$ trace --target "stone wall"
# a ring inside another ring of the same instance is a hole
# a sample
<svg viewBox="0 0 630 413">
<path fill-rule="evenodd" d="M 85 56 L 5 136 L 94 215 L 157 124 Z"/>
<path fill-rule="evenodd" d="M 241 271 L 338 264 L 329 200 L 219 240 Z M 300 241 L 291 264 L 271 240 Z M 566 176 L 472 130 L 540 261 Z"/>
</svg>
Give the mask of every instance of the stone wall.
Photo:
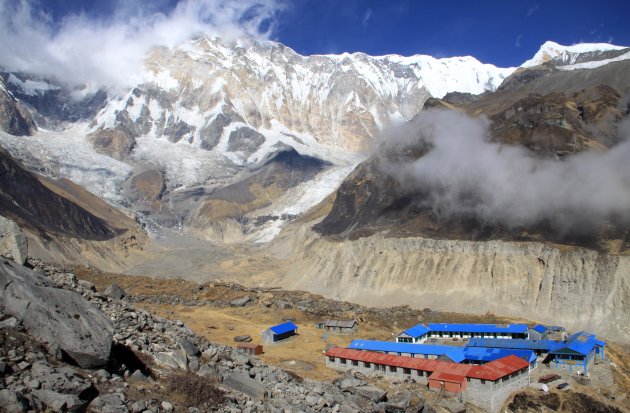
<svg viewBox="0 0 630 413">
<path fill-rule="evenodd" d="M 519 374 L 504 381 L 500 379 L 495 382 L 485 380 L 485 384 L 482 384 L 481 380 L 471 379 L 468 383 L 468 387 L 463 396 L 465 400 L 472 402 L 486 409 L 491 412 L 497 412 L 511 393 L 529 385 L 529 372 L 526 370 Z"/>
<path fill-rule="evenodd" d="M 505 380 L 500 379 L 495 382 L 487 380 L 482 384 L 481 380 L 471 379 L 467 382 L 467 388 L 463 394 L 464 399 L 472 402 L 492 412 L 497 412 L 511 393 L 529 385 L 529 369 L 526 369 Z M 341 358 L 326 356 L 326 366 L 340 371 L 356 371 L 368 376 L 381 376 L 388 379 L 392 379 L 405 380 L 410 378 L 423 385 L 427 385 L 431 372 L 421 372 L 411 369 L 407 375 L 402 367 L 397 367 L 395 372 L 391 370 L 390 366 L 377 365 L 373 363 L 369 363 L 371 367 L 366 367 L 365 363 L 361 361 L 354 361 L 347 358 L 343 364 Z M 384 371 L 381 367 L 385 367 Z M 419 373 L 423 374 L 421 377 Z"/>
</svg>

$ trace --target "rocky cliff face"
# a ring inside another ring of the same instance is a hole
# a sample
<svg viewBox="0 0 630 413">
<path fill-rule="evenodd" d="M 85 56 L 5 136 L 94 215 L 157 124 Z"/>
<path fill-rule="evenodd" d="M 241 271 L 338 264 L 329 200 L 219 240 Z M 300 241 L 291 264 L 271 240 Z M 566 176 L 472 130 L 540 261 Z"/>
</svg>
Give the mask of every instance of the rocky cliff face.
<svg viewBox="0 0 630 413">
<path fill-rule="evenodd" d="M 98 129 L 110 129 L 121 126 L 136 136 L 147 133 L 174 142 L 184 141 L 206 150 L 218 149 L 229 152 L 243 161 L 259 151 L 265 140 L 284 139 L 287 144 L 294 145 L 309 137 L 325 147 L 355 151 L 366 147 L 383 127 L 394 121 L 409 119 L 418 112 L 429 95 L 440 97 L 451 91 L 478 93 L 495 89 L 514 69 L 500 69 L 490 65 L 484 65 L 472 58 L 435 59 L 427 56 L 402 57 L 398 56 L 371 57 L 362 53 L 305 57 L 280 44 L 269 42 L 228 43 L 215 38 L 203 37 L 174 49 L 156 49 L 147 59 L 147 81 L 116 102 L 112 102 L 97 118 L 95 124 Z"/>
<path fill-rule="evenodd" d="M 111 238 L 118 234 L 119 230 L 75 203 L 53 191 L 38 180 L 37 176 L 28 171 L 16 161 L 4 150 L 0 150 L 0 184 L 2 189 L 0 193 L 0 213 L 4 216 L 11 218 L 21 225 L 42 233 L 50 233 L 88 239 L 102 240 Z"/>
<path fill-rule="evenodd" d="M 18 136 L 28 136 L 33 134 L 37 129 L 35 123 L 26 109 L 8 90 L 2 77 L 0 77 L 0 130 L 4 131 L 10 134 Z"/>
<path fill-rule="evenodd" d="M 547 323 L 563 325 L 571 329 L 589 329 L 623 341 L 630 339 L 630 258 L 626 256 L 612 256 L 585 249 L 562 247 L 542 243 L 493 241 L 483 242 L 439 240 L 419 238 L 388 238 L 380 234 L 352 241 L 336 242 L 320 238 L 304 229 L 288 231 L 274 248 L 275 256 L 292 264 L 276 281 L 286 288 L 301 288 L 336 298 L 372 305 L 385 305 L 389 303 L 408 304 L 416 308 L 434 308 L 439 310 L 481 313 L 491 312 L 516 317 L 524 317 Z"/>
</svg>

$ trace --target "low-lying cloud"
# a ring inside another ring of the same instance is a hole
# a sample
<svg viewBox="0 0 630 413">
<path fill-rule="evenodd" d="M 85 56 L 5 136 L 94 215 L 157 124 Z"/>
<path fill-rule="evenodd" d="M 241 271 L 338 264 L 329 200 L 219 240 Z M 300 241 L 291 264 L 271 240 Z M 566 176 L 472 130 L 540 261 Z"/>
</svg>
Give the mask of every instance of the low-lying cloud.
<svg viewBox="0 0 630 413">
<path fill-rule="evenodd" d="M 430 207 L 438 217 L 474 217 L 487 224 L 498 224 L 511 228 L 532 226 L 544 221 L 558 231 L 567 233 L 591 231 L 606 221 L 615 224 L 630 223 L 630 140 L 624 139 L 609 151 L 580 153 L 561 160 L 538 157 L 522 147 L 503 145 L 491 142 L 489 136 L 489 121 L 484 118 L 473 118 L 461 113 L 438 110 L 426 110 L 410 123 L 392 129 L 385 134 L 381 148 L 390 153 L 418 145 L 430 148 L 425 155 L 417 159 L 386 162 L 387 170 L 403 184 L 428 195 L 421 200 L 423 206 Z M 630 123 L 628 119 L 618 127 L 621 138 L 630 137 Z"/>
<path fill-rule="evenodd" d="M 244 37 L 268 38 L 274 30 L 278 13 L 283 7 L 279 0 L 183 0 L 166 12 L 152 10 L 141 2 L 134 0 L 120 1 L 114 13 L 106 18 L 96 18 L 81 14 L 67 15 L 59 22 L 53 22 L 51 17 L 38 10 L 36 0 L 0 0 L 0 66 L 11 71 L 18 71 L 54 78 L 67 84 L 124 87 L 134 83 L 143 59 L 151 48 L 157 45 L 171 47 L 202 33 L 229 39 Z"/>
</svg>

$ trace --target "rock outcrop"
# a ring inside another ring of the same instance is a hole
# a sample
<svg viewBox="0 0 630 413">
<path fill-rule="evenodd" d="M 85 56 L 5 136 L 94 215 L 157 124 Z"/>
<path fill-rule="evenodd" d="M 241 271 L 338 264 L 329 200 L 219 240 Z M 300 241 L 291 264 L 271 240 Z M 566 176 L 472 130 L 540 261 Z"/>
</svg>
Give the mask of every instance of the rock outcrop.
<svg viewBox="0 0 630 413">
<path fill-rule="evenodd" d="M 0 264 L 0 305 L 5 313 L 15 316 L 28 330 L 34 336 L 47 344 L 52 351 L 56 348 L 80 366 L 86 368 L 91 368 L 104 365 L 108 362 L 112 343 L 113 329 L 111 320 L 75 292 L 57 288 L 48 280 L 25 267 L 19 266 L 13 262 L 6 260 Z"/>
<path fill-rule="evenodd" d="M 0 130 L 4 131 L 12 135 L 21 136 L 30 136 L 37 130 L 37 126 L 24 106 L 9 93 L 5 88 L 2 78 L 0 76 Z"/>
<path fill-rule="evenodd" d="M 18 225 L 14 222 L 1 216 L 0 217 L 0 255 L 4 257 L 12 260 L 21 265 L 26 261 L 28 250 L 28 245 L 26 236 L 22 232 Z"/>
</svg>

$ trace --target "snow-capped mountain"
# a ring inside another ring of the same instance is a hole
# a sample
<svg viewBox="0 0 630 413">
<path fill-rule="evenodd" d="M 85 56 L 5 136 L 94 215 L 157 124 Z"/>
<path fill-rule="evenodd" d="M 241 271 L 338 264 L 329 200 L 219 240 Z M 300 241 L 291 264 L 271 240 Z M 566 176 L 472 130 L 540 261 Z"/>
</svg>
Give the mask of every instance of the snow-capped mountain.
<svg viewBox="0 0 630 413">
<path fill-rule="evenodd" d="M 594 68 L 610 62 L 619 60 L 630 59 L 630 51 L 629 47 L 612 45 L 607 43 L 585 43 L 568 46 L 561 45 L 552 41 L 547 41 L 541 47 L 532 59 L 526 61 L 520 66 L 525 68 L 536 66 L 548 62 L 552 63 L 559 68 Z M 583 65 L 580 67 L 573 67 L 578 65 Z"/>
<path fill-rule="evenodd" d="M 408 120 L 420 111 L 427 97 L 439 97 L 454 91 L 478 94 L 488 90 L 493 92 L 513 69 L 502 69 L 482 64 L 472 57 L 437 59 L 427 56 L 400 57 L 394 56 L 371 57 L 361 53 L 336 55 L 301 56 L 279 43 L 269 42 L 225 43 L 218 39 L 202 37 L 173 49 L 157 48 L 146 60 L 146 81 L 118 100 L 112 102 L 96 117 L 94 130 L 112 129 L 121 124 L 133 124 L 139 129 L 132 134 L 166 138 L 173 142 L 184 142 L 205 150 L 216 150 L 227 154 L 235 163 L 247 163 L 261 159 L 269 145 L 281 140 L 290 146 L 319 145 L 325 148 L 355 151 L 366 148 L 384 127 L 394 122 Z"/>
<path fill-rule="evenodd" d="M 436 58 L 421 55 L 406 57 L 395 55 L 372 57 L 362 53 L 302 56 L 279 43 L 251 41 L 226 42 L 216 38 L 200 37 L 173 48 L 157 47 L 146 57 L 144 71 L 131 77 L 144 79 L 128 91 L 91 94 L 85 90 L 67 90 L 48 79 L 39 79 L 25 74 L 0 72 L 6 92 L 29 108 L 42 130 L 26 141 L 2 134 L 2 143 L 34 169 L 54 177 L 68 177 L 112 203 L 150 214 L 158 212 L 169 225 L 211 225 L 214 218 L 238 210 L 239 222 L 268 222 L 274 235 L 284 220 L 292 219 L 327 197 L 364 157 L 363 150 L 370 147 L 388 125 L 409 120 L 419 112 L 429 97 L 440 98 L 450 92 L 477 94 L 494 91 L 516 70 L 484 64 L 471 57 Z M 526 66 L 553 59 L 569 64 L 582 64 L 590 59 L 617 58 L 623 47 L 604 45 L 562 47 L 549 41 Z M 309 162 L 312 157 L 324 162 L 302 180 L 290 178 L 290 169 Z M 240 200 L 249 199 L 251 209 L 237 208 L 230 197 L 216 195 L 216 189 L 247 182 L 235 187 Z M 269 171 L 289 178 L 278 185 L 265 176 L 252 177 Z M 138 193 L 150 187 L 150 195 Z M 194 215 L 195 223 L 184 221 Z"/>
</svg>

